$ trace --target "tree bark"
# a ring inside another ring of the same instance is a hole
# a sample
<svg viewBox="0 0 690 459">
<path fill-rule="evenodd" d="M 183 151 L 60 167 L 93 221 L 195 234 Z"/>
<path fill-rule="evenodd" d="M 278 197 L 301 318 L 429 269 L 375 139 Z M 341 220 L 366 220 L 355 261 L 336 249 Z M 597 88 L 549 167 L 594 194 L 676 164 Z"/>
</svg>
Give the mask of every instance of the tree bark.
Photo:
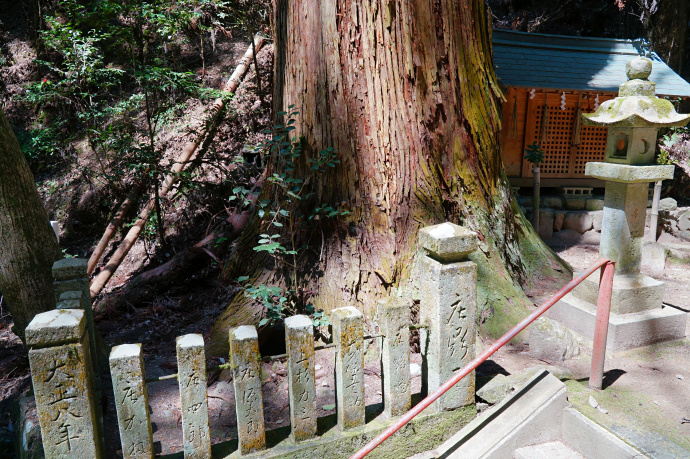
<svg viewBox="0 0 690 459">
<path fill-rule="evenodd" d="M 52 264 L 62 256 L 59 245 L 37 191 L 32 173 L 3 111 L 0 109 L 0 290 L 14 322 L 14 331 L 23 341 L 25 328 L 36 314 L 55 308 L 55 298 L 53 289 Z"/>
<path fill-rule="evenodd" d="M 652 38 L 651 42 L 652 48 L 673 70 L 682 75 L 687 75 L 688 73 L 685 63 L 688 29 L 688 22 L 690 18 L 690 4 L 685 0 L 667 0 L 659 2 L 657 11 L 649 17 L 651 30 L 647 32 Z"/>
<path fill-rule="evenodd" d="M 302 137 L 306 155 L 315 156 L 322 148 L 335 147 L 341 161 L 336 170 L 322 179 L 315 188 L 318 203 L 345 203 L 352 213 L 330 226 L 322 226 L 310 246 L 323 257 L 304 276 L 305 290 L 313 293 L 313 306 L 327 311 L 346 305 L 356 306 L 373 320 L 377 298 L 394 293 L 415 298 L 418 278 L 415 259 L 418 229 L 448 220 L 468 227 L 479 234 L 480 248 L 471 258 L 478 264 L 480 320 L 484 334 L 497 335 L 525 314 L 530 303 L 519 286 L 538 275 L 565 278 L 570 274 L 563 262 L 540 241 L 512 199 L 499 154 L 500 104 L 502 97 L 493 69 L 489 20 L 483 0 L 417 0 L 360 2 L 341 0 L 275 1 L 275 59 L 274 108 L 279 112 L 294 104 L 299 111 L 296 134 Z M 222 353 L 227 348 L 227 328 L 261 316 L 239 296 L 217 322 L 211 339 L 211 352 Z M 259 222 L 254 222 L 237 245 L 237 271 L 258 269 L 262 265 L 249 257 Z M 265 282 L 270 276 L 249 272 L 256 282 Z"/>
</svg>

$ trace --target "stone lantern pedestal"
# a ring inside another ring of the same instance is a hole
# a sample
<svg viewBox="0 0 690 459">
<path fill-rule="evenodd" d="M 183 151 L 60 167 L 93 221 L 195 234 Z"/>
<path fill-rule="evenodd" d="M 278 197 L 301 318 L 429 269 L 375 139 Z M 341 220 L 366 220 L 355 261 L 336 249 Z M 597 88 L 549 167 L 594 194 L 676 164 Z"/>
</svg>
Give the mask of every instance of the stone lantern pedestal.
<svg viewBox="0 0 690 459">
<path fill-rule="evenodd" d="M 684 338 L 687 314 L 674 308 L 662 306 L 664 283 L 640 273 L 641 256 L 647 207 L 649 183 L 673 178 L 674 165 L 653 165 L 658 128 L 685 125 L 690 116 L 677 114 L 671 103 L 655 96 L 654 83 L 647 81 L 651 68 L 651 60 L 644 58 L 638 58 L 628 62 L 627 71 L 630 80 L 620 86 L 619 97 L 604 103 L 594 114 L 584 115 L 584 124 L 609 127 L 605 162 L 586 163 L 585 174 L 606 181 L 600 255 L 616 262 L 611 307 L 607 348 L 616 351 L 638 347 L 658 342 Z M 593 274 L 552 308 L 550 316 L 587 338 L 593 337 L 599 277 Z"/>
</svg>

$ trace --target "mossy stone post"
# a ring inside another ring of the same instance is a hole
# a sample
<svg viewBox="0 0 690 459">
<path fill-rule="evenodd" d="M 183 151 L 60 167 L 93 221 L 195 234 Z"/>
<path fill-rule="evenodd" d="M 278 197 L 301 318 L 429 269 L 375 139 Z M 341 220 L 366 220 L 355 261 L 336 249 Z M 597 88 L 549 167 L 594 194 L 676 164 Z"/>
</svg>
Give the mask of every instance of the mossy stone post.
<svg viewBox="0 0 690 459">
<path fill-rule="evenodd" d="M 333 335 L 333 341 L 336 346 L 335 355 L 335 375 L 336 397 L 338 428 L 343 431 L 364 425 L 365 419 L 365 412 L 363 358 L 363 314 L 354 307 L 345 307 L 333 310 L 331 316 Z"/>
<path fill-rule="evenodd" d="M 381 359 L 384 412 L 388 417 L 398 416 L 403 414 L 409 410 L 411 406 L 410 367 L 410 333 L 409 329 L 411 304 L 409 300 L 396 297 L 390 297 L 379 301 L 379 312 L 381 316 L 383 339 Z"/>
<path fill-rule="evenodd" d="M 148 396 L 144 377 L 145 373 L 141 344 L 125 344 L 113 347 L 109 359 L 110 369 L 122 448 L 122 454 L 125 459 L 133 459 L 154 458 L 152 431 L 148 406 Z"/>
<path fill-rule="evenodd" d="M 422 329 L 420 335 L 423 358 L 423 393 L 429 393 L 437 388 L 473 359 L 475 351 L 475 333 L 477 270 L 476 264 L 467 259 L 468 255 L 477 248 L 477 234 L 465 228 L 448 222 L 420 229 L 418 242 L 425 252 L 422 259 L 420 319 L 428 327 Z M 475 395 L 475 374 L 473 371 L 432 405 L 433 409 L 454 409 L 473 403 Z"/>
<path fill-rule="evenodd" d="M 83 291 L 69 291 L 63 293 L 59 296 L 56 308 L 59 309 L 84 309 L 83 302 Z"/>
<path fill-rule="evenodd" d="M 235 407 L 237 418 L 239 448 L 241 455 L 265 449 L 266 444 L 260 372 L 261 373 L 258 337 L 256 329 L 252 326 L 245 325 L 230 330 L 229 335 L 230 359 L 233 375 L 233 383 L 235 394 Z"/>
<path fill-rule="evenodd" d="M 81 299 L 80 303 L 85 313 L 86 327 L 89 336 L 90 350 L 90 354 L 92 359 L 93 373 L 96 391 L 100 390 L 101 386 L 100 374 L 98 362 L 98 355 L 96 351 L 96 341 L 88 276 L 86 270 L 87 260 L 76 258 L 65 258 L 54 263 L 52 267 L 52 274 L 55 280 L 54 285 L 56 303 L 63 303 L 57 307 L 63 308 L 69 305 L 71 307 L 76 305 L 73 301 L 66 304 L 61 299 L 62 295 L 68 292 L 81 292 Z M 73 300 L 77 295 L 70 294 L 65 297 Z"/>
<path fill-rule="evenodd" d="M 84 310 L 59 310 L 55 309 L 35 316 L 26 329 L 26 341 L 29 348 L 29 361 L 45 456 L 49 459 L 54 458 L 91 459 L 104 457 L 101 448 L 102 440 L 99 436 L 91 363 Z"/>
<path fill-rule="evenodd" d="M 291 438 L 295 443 L 315 437 L 317 429 L 317 417 L 315 380 L 313 323 L 307 316 L 297 315 L 285 319 L 286 344 L 288 359 L 288 374 L 291 432 Z"/>
<path fill-rule="evenodd" d="M 188 459 L 204 459 L 211 458 L 211 447 L 208 412 L 207 385 L 205 354 L 203 337 L 199 334 L 187 334 L 176 339 L 176 347 L 178 366 L 178 382 L 181 403 L 184 457 Z"/>
</svg>

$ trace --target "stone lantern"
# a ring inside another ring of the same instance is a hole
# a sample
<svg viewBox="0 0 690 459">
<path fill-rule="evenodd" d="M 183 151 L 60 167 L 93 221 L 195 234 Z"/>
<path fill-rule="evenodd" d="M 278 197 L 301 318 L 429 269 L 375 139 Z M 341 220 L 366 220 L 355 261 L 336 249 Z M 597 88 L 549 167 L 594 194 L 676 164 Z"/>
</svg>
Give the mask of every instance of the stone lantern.
<svg viewBox="0 0 690 459">
<path fill-rule="evenodd" d="M 627 81 L 619 86 L 619 97 L 603 103 L 595 113 L 582 115 L 584 125 L 608 127 L 608 133 L 605 162 L 588 162 L 584 174 L 606 181 L 601 235 L 600 254 L 616 263 L 612 299 L 608 346 L 611 350 L 619 350 L 642 346 L 660 341 L 684 338 L 687 313 L 668 307 L 662 308 L 664 283 L 640 274 L 641 254 L 645 225 L 649 183 L 674 178 L 674 165 L 653 165 L 658 129 L 664 127 L 685 126 L 690 119 L 690 115 L 681 115 L 676 112 L 671 102 L 656 97 L 654 83 L 647 80 L 652 70 L 652 60 L 639 56 L 626 64 Z M 551 316 L 587 337 L 593 336 L 595 307 L 598 290 L 598 276 L 591 276 L 553 308 Z"/>
</svg>

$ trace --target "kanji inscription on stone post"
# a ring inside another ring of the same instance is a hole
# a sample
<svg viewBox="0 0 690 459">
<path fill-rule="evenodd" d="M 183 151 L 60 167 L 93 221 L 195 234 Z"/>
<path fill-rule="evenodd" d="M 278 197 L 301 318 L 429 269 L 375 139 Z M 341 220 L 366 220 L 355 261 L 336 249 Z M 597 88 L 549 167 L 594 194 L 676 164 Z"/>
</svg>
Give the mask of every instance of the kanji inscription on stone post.
<svg viewBox="0 0 690 459">
<path fill-rule="evenodd" d="M 296 443 L 316 436 L 317 424 L 314 355 L 313 321 L 303 315 L 297 315 L 285 319 L 286 344 L 288 357 L 288 374 L 291 429 L 291 437 Z"/>
<path fill-rule="evenodd" d="M 47 458 L 70 457 L 76 459 L 90 459 L 103 457 L 99 447 L 101 441 L 97 438 L 95 400 L 92 384 L 91 365 L 88 350 L 88 337 L 85 332 L 86 321 L 84 310 L 60 310 L 56 309 L 36 315 L 27 328 L 26 335 L 27 344 L 30 348 L 29 357 L 31 372 L 45 455 Z"/>
<path fill-rule="evenodd" d="M 363 314 L 354 307 L 345 307 L 333 310 L 331 317 L 333 326 L 333 340 L 336 345 L 335 358 L 336 377 L 335 375 L 337 416 L 339 429 L 345 430 L 363 425 L 365 421 L 365 410 L 363 364 Z"/>
<path fill-rule="evenodd" d="M 421 229 L 419 233 L 419 243 L 426 252 L 421 261 L 423 273 L 422 275 L 420 313 L 421 320 L 428 328 L 422 329 L 421 336 L 423 360 L 423 388 L 430 392 L 436 389 L 474 358 L 476 333 L 475 325 L 477 270 L 475 263 L 467 260 L 467 256 L 477 247 L 477 234 L 450 222 Z M 432 405 L 437 409 L 452 409 L 467 405 L 474 401 L 475 377 L 473 371 Z"/>
<path fill-rule="evenodd" d="M 389 417 L 402 415 L 410 409 L 411 403 L 410 372 L 410 344 L 410 301 L 396 297 L 391 297 L 379 301 L 379 310 L 382 320 L 383 345 L 381 358 L 384 411 Z"/>
<path fill-rule="evenodd" d="M 183 445 L 184 457 L 191 459 L 206 459 L 211 457 L 211 449 L 208 410 L 206 364 L 203 337 L 199 334 L 188 334 L 177 338 L 176 343 L 178 367 L 178 380 L 182 414 Z"/>
<path fill-rule="evenodd" d="M 230 360 L 233 371 L 233 384 L 235 392 L 235 406 L 237 417 L 239 447 L 241 455 L 265 449 L 266 445 L 260 373 L 261 371 L 257 330 L 252 326 L 244 325 L 231 330 L 229 334 L 230 352 Z"/>
<path fill-rule="evenodd" d="M 145 375 L 143 357 L 140 344 L 124 344 L 113 348 L 110 355 L 109 360 L 122 449 L 123 458 L 154 458 L 152 431 L 148 406 L 148 396 L 144 377 Z"/>
</svg>

